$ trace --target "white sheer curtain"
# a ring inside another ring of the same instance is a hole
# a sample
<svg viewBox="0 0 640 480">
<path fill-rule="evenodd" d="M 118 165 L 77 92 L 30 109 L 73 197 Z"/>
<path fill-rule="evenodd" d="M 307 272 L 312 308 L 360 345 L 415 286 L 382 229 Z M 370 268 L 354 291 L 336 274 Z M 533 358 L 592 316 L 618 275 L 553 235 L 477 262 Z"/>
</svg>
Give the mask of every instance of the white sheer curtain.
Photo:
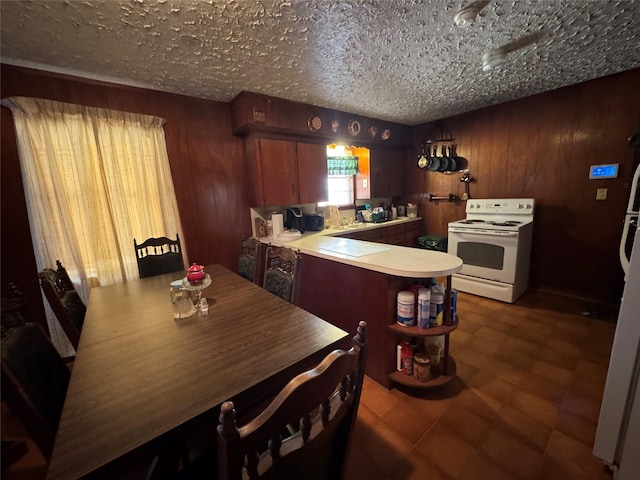
<svg viewBox="0 0 640 480">
<path fill-rule="evenodd" d="M 168 159 L 163 128 L 164 120 L 158 117 L 83 106 L 35 98 L 13 97 L 1 100 L 13 113 L 21 167 L 37 268 L 54 267 L 57 259 L 63 263 L 83 300 L 87 302 L 91 286 L 107 285 L 138 277 L 137 265 L 133 248 L 133 239 L 143 240 L 149 237 L 182 235 L 174 189 Z M 45 299 L 51 334 L 61 352 L 70 348 Z"/>
</svg>

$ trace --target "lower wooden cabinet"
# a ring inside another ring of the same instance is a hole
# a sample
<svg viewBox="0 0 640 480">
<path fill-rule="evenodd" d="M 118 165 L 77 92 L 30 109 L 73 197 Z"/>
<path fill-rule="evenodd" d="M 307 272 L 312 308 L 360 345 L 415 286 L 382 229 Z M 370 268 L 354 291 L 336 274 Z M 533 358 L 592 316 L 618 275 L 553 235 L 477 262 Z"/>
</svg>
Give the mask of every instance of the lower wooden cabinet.
<svg viewBox="0 0 640 480">
<path fill-rule="evenodd" d="M 351 232 L 339 235 L 339 237 L 397 245 L 401 246 L 414 247 L 418 246 L 417 240 L 421 233 L 421 221 L 410 222 L 392 225 L 356 232 Z"/>
<path fill-rule="evenodd" d="M 402 244 L 409 247 L 418 247 L 418 239 L 422 234 L 422 226 L 421 222 L 413 222 L 405 224 L 404 240 Z"/>
<path fill-rule="evenodd" d="M 358 240 L 368 241 L 382 243 L 386 243 L 386 235 L 385 228 L 379 228 L 375 229 L 357 232 L 353 232 L 345 235 L 341 235 L 342 237 L 347 238 Z"/>
</svg>

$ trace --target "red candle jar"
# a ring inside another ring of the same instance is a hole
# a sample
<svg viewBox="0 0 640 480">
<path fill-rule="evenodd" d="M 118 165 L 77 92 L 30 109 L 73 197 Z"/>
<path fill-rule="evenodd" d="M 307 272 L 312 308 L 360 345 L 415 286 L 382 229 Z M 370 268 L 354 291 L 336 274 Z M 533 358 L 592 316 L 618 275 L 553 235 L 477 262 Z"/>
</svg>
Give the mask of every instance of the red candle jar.
<svg viewBox="0 0 640 480">
<path fill-rule="evenodd" d="M 193 263 L 188 270 L 187 276 L 187 280 L 191 282 L 197 282 L 202 281 L 205 277 L 204 266 Z"/>
</svg>

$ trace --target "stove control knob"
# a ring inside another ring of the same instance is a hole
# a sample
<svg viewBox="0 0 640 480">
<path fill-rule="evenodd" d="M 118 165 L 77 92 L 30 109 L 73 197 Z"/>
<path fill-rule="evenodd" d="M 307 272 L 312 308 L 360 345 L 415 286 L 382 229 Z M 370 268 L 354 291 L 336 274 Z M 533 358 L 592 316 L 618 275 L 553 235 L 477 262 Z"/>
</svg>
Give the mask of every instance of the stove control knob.
<svg viewBox="0 0 640 480">
<path fill-rule="evenodd" d="M 530 204 L 526 204 L 526 207 L 524 208 L 531 209 L 532 209 L 532 205 Z"/>
<path fill-rule="evenodd" d="M 474 208 L 474 204 L 470 203 L 469 206 L 470 209 L 473 209 Z"/>
<path fill-rule="evenodd" d="M 520 209 L 524 208 L 526 207 L 522 204 L 517 204 L 517 208 Z"/>
</svg>

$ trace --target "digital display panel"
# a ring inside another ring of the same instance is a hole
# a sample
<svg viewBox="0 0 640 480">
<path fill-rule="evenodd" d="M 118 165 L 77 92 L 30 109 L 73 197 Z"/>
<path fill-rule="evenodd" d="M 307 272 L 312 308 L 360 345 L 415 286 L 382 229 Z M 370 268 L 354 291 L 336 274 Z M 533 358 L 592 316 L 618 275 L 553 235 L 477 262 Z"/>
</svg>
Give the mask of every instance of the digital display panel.
<svg viewBox="0 0 640 480">
<path fill-rule="evenodd" d="M 616 178 L 618 174 L 618 170 L 619 164 L 608 164 L 604 165 L 594 165 L 590 166 L 589 177 L 591 179 L 603 179 Z"/>
</svg>

